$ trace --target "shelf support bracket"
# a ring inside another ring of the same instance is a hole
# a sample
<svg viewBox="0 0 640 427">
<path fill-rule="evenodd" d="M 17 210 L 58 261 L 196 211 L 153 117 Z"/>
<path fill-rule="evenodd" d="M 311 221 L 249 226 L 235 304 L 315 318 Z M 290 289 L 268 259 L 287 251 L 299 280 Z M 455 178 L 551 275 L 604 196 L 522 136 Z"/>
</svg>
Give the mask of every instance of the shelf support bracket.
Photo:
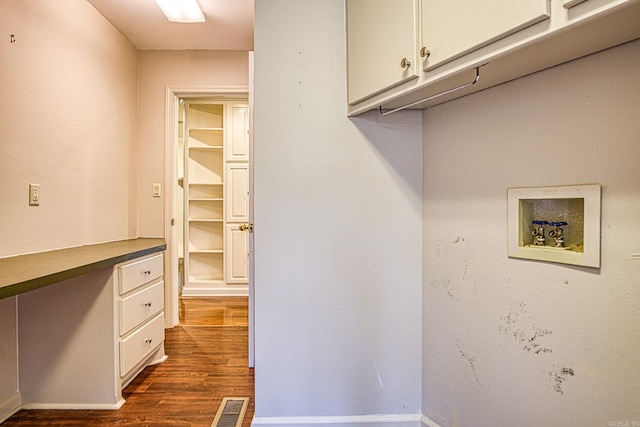
<svg viewBox="0 0 640 427">
<path fill-rule="evenodd" d="M 394 109 L 386 110 L 383 109 L 382 105 L 379 106 L 379 111 L 382 116 L 384 116 L 400 111 L 431 100 L 447 95 L 472 86 L 476 84 L 480 79 L 480 66 L 475 68 L 475 77 L 473 81 L 464 84 L 427 97 Z"/>
</svg>

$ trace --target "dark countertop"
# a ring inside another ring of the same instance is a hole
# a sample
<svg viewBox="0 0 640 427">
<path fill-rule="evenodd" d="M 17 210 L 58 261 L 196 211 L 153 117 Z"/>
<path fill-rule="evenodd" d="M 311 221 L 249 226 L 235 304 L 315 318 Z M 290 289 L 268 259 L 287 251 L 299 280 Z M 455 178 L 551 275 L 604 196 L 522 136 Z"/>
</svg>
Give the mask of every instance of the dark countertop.
<svg viewBox="0 0 640 427">
<path fill-rule="evenodd" d="M 0 299 L 16 295 L 46 286 L 100 269 L 114 266 L 115 264 L 165 250 L 166 242 L 161 238 L 138 238 L 133 239 L 110 242 L 15 256 L 0 259 Z"/>
</svg>

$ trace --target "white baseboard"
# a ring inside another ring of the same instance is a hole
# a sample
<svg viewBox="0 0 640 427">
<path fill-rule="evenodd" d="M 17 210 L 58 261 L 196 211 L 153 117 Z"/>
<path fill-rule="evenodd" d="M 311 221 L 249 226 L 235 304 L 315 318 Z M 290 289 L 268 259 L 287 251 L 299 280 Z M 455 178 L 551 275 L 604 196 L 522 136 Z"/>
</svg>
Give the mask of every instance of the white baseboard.
<svg viewBox="0 0 640 427">
<path fill-rule="evenodd" d="M 210 297 L 233 296 L 248 296 L 248 287 L 230 288 L 189 288 L 184 286 L 181 293 L 183 297 Z"/>
<path fill-rule="evenodd" d="M 323 427 L 406 427 L 421 427 L 422 417 L 417 414 L 400 414 L 396 415 L 376 415 L 354 416 L 326 416 L 298 417 L 253 417 L 252 426 L 268 425 L 272 427 L 302 427 L 306 426 Z"/>
<path fill-rule="evenodd" d="M 17 391 L 0 401 L 0 424 L 17 412 L 21 409 L 21 397 L 20 392 Z"/>
<path fill-rule="evenodd" d="M 422 424 L 427 427 L 441 427 L 440 425 L 431 420 L 427 417 L 424 415 L 422 415 L 421 418 Z"/>
<path fill-rule="evenodd" d="M 120 409 L 124 405 L 125 401 L 122 397 L 120 401 L 114 404 L 78 404 L 50 403 L 41 403 L 23 404 L 21 409 L 37 409 L 68 410 L 113 410 Z"/>
<path fill-rule="evenodd" d="M 295 417 L 253 417 L 252 426 L 288 427 L 304 427 L 308 426 L 319 427 L 406 427 L 442 427 L 424 415 L 402 415 L 379 415 L 357 416 Z"/>
</svg>

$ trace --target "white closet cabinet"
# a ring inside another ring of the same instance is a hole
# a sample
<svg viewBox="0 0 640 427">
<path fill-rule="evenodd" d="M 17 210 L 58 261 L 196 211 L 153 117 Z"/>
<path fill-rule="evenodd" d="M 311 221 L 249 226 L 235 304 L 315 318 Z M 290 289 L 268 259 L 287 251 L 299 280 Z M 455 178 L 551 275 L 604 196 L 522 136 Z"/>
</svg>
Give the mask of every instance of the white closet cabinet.
<svg viewBox="0 0 640 427">
<path fill-rule="evenodd" d="M 418 77 L 418 70 L 415 59 L 416 55 L 417 14 L 418 0 L 346 0 L 347 26 L 348 98 L 351 105 L 378 93 Z"/>
<path fill-rule="evenodd" d="M 242 284 L 248 283 L 249 264 L 249 249 L 248 230 L 240 228 L 242 224 L 227 224 L 227 235 L 226 239 L 228 246 L 228 252 L 229 256 L 226 257 L 226 279 L 227 283 Z"/>
<path fill-rule="evenodd" d="M 248 105 L 242 104 L 231 104 L 228 109 L 229 119 L 229 127 L 228 138 L 226 142 L 226 162 L 249 162 L 249 116 Z"/>
<path fill-rule="evenodd" d="M 238 279 L 228 280 L 227 265 L 238 265 L 233 259 L 237 256 L 232 249 L 239 245 L 232 245 L 238 238 L 230 239 L 226 223 L 248 222 L 248 194 L 249 128 L 248 105 L 242 101 L 189 100 L 185 104 L 185 210 L 185 223 L 184 227 L 185 249 L 184 255 L 185 281 L 182 294 L 186 296 L 231 295 L 247 295 L 247 289 L 236 285 L 249 283 Z"/>
<path fill-rule="evenodd" d="M 249 234 L 252 230 L 248 223 L 250 218 L 249 213 L 249 163 L 242 163 L 227 164 L 227 190 L 225 198 L 226 206 L 227 231 L 226 236 L 227 248 L 225 252 L 226 262 L 225 274 L 227 283 L 248 283 Z"/>
<path fill-rule="evenodd" d="M 229 184 L 225 195 L 226 217 L 227 222 L 249 222 L 249 167 L 248 163 L 240 163 L 227 165 L 226 179 Z"/>
<path fill-rule="evenodd" d="M 423 56 L 428 51 L 430 56 L 423 62 L 426 70 L 450 61 L 502 38 L 506 37 L 534 24 L 550 18 L 549 0 L 492 0 L 474 1 L 422 0 L 422 12 L 421 16 Z"/>
</svg>

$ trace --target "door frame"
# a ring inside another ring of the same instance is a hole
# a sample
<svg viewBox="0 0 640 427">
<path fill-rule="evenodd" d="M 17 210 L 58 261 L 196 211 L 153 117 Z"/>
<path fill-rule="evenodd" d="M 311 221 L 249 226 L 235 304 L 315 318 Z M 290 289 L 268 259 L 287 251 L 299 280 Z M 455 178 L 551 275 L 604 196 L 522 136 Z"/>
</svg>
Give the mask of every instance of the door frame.
<svg viewBox="0 0 640 427">
<path fill-rule="evenodd" d="M 178 120 L 178 106 L 180 98 L 204 98 L 235 99 L 239 98 L 252 99 L 248 85 L 167 85 L 165 93 L 165 167 L 164 180 L 165 194 L 164 215 L 165 223 L 164 230 L 165 240 L 167 245 L 165 261 L 165 327 L 171 328 L 179 324 L 178 250 L 177 237 L 177 228 L 175 224 L 176 212 L 176 184 L 178 132 L 177 126 Z M 249 282 L 249 365 L 253 367 L 253 350 L 254 336 L 253 313 L 253 251 L 250 251 Z M 252 157 L 250 157 L 249 165 L 250 171 L 250 179 L 252 176 Z M 252 212 L 253 200 L 253 192 L 250 196 L 250 207 Z M 253 131 L 250 131 L 250 143 L 251 145 Z M 250 118 L 252 115 L 252 109 L 250 104 Z"/>
</svg>

